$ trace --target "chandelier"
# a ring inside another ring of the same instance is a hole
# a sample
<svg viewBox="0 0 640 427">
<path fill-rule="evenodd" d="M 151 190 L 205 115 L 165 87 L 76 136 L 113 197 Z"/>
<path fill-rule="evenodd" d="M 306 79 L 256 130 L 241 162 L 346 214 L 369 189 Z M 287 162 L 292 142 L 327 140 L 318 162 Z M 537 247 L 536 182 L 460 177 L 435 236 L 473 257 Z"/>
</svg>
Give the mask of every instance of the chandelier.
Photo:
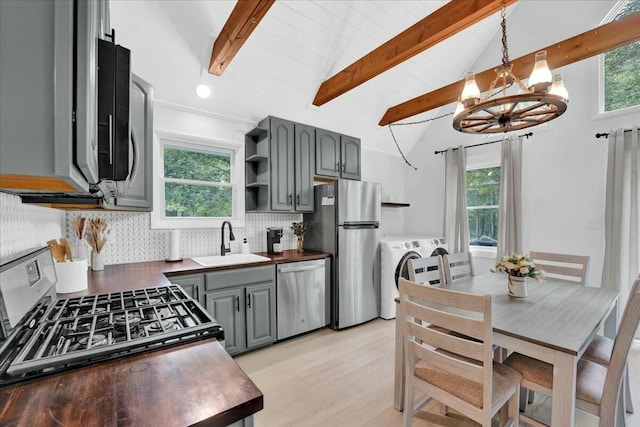
<svg viewBox="0 0 640 427">
<path fill-rule="evenodd" d="M 469 133 L 493 133 L 514 131 L 538 125 L 556 118 L 566 111 L 568 100 L 568 93 L 563 83 L 561 74 L 552 75 L 546 60 L 546 51 L 536 52 L 533 70 L 528 80 L 528 87 L 513 74 L 508 52 L 505 7 L 504 1 L 501 12 L 502 42 L 502 64 L 495 69 L 497 76 L 491 83 L 489 89 L 482 97 L 472 72 L 468 72 L 465 77 L 465 84 L 454 114 L 453 127 L 460 132 Z M 515 85 L 520 91 L 512 95 L 507 94 L 507 89 Z"/>
</svg>

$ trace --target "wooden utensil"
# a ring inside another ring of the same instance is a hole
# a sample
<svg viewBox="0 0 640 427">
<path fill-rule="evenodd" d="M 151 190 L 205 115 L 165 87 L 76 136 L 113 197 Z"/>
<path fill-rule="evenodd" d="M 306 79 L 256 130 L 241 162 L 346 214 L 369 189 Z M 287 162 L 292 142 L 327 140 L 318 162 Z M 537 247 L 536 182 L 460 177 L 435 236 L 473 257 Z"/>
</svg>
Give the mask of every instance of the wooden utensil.
<svg viewBox="0 0 640 427">
<path fill-rule="evenodd" d="M 47 242 L 47 244 L 51 247 L 52 255 L 56 261 L 61 262 L 65 262 L 65 257 L 66 251 L 64 247 L 60 245 L 56 239 L 54 239 Z"/>
<path fill-rule="evenodd" d="M 60 242 L 65 251 L 66 256 L 69 260 L 71 262 L 75 261 L 74 260 L 73 253 L 71 246 L 69 242 L 66 238 L 62 238 L 61 237 Z"/>
</svg>

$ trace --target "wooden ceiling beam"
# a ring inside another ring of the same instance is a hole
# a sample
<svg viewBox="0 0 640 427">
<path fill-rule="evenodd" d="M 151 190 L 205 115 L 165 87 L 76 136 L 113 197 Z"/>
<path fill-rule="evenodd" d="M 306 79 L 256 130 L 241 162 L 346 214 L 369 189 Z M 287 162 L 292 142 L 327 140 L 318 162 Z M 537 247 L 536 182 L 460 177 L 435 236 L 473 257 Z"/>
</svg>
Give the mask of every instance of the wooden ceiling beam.
<svg viewBox="0 0 640 427">
<path fill-rule="evenodd" d="M 528 78 L 533 66 L 535 53 L 541 50 L 547 50 L 547 63 L 552 70 L 598 55 L 627 44 L 640 40 L 640 12 L 636 12 L 616 21 L 611 22 L 573 37 L 535 51 L 511 61 L 513 65 L 513 74 L 520 79 Z M 389 108 L 379 123 L 381 127 L 442 106 L 456 101 L 462 91 L 465 80 L 461 80 Z M 476 82 L 482 93 L 487 90 L 491 82 L 496 76 L 494 67 L 475 75 Z"/>
<path fill-rule="evenodd" d="M 313 101 L 313 105 L 320 106 L 418 54 L 493 14 L 500 10 L 502 6 L 502 0 L 453 0 L 369 53 L 322 83 Z M 507 5 L 511 4 L 518 0 L 506 0 Z"/>
<path fill-rule="evenodd" d="M 247 39 L 270 8 L 275 2 L 275 0 L 238 0 L 234 8 L 215 41 L 213 47 L 208 71 L 212 74 L 219 76 L 223 73 L 233 58 L 238 52 Z"/>
</svg>

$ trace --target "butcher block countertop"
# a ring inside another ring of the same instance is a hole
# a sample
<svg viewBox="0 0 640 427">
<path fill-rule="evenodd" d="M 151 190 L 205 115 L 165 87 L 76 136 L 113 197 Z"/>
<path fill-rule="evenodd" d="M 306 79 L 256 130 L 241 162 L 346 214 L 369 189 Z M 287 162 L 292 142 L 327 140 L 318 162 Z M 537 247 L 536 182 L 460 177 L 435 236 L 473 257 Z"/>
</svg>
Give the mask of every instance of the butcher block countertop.
<svg viewBox="0 0 640 427">
<path fill-rule="evenodd" d="M 15 426 L 178 426 L 200 425 L 207 426 L 225 426 L 255 413 L 263 408 L 263 394 L 214 338 L 128 356 L 0 388 L 0 425 Z M 87 290 L 71 294 L 58 294 L 59 298 L 119 291 L 156 286 L 167 286 L 171 281 L 165 276 L 172 276 L 324 258 L 331 256 L 323 252 L 289 250 L 280 255 L 258 254 L 270 257 L 272 261 L 219 267 L 204 267 L 189 259 L 178 262 L 148 262 L 106 266 L 104 271 L 88 273 L 89 285 Z"/>
</svg>

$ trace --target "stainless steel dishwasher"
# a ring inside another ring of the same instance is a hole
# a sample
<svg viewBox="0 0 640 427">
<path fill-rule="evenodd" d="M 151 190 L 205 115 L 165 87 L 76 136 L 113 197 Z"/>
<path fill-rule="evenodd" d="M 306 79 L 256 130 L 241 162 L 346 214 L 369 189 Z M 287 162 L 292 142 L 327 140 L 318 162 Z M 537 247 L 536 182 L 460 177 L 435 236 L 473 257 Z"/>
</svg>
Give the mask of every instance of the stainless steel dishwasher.
<svg viewBox="0 0 640 427">
<path fill-rule="evenodd" d="M 328 294 L 327 289 L 328 279 L 326 263 L 326 259 L 308 261 L 292 262 L 278 265 L 277 270 L 277 339 L 280 340 L 309 331 L 323 327 L 327 325 Z"/>
</svg>

